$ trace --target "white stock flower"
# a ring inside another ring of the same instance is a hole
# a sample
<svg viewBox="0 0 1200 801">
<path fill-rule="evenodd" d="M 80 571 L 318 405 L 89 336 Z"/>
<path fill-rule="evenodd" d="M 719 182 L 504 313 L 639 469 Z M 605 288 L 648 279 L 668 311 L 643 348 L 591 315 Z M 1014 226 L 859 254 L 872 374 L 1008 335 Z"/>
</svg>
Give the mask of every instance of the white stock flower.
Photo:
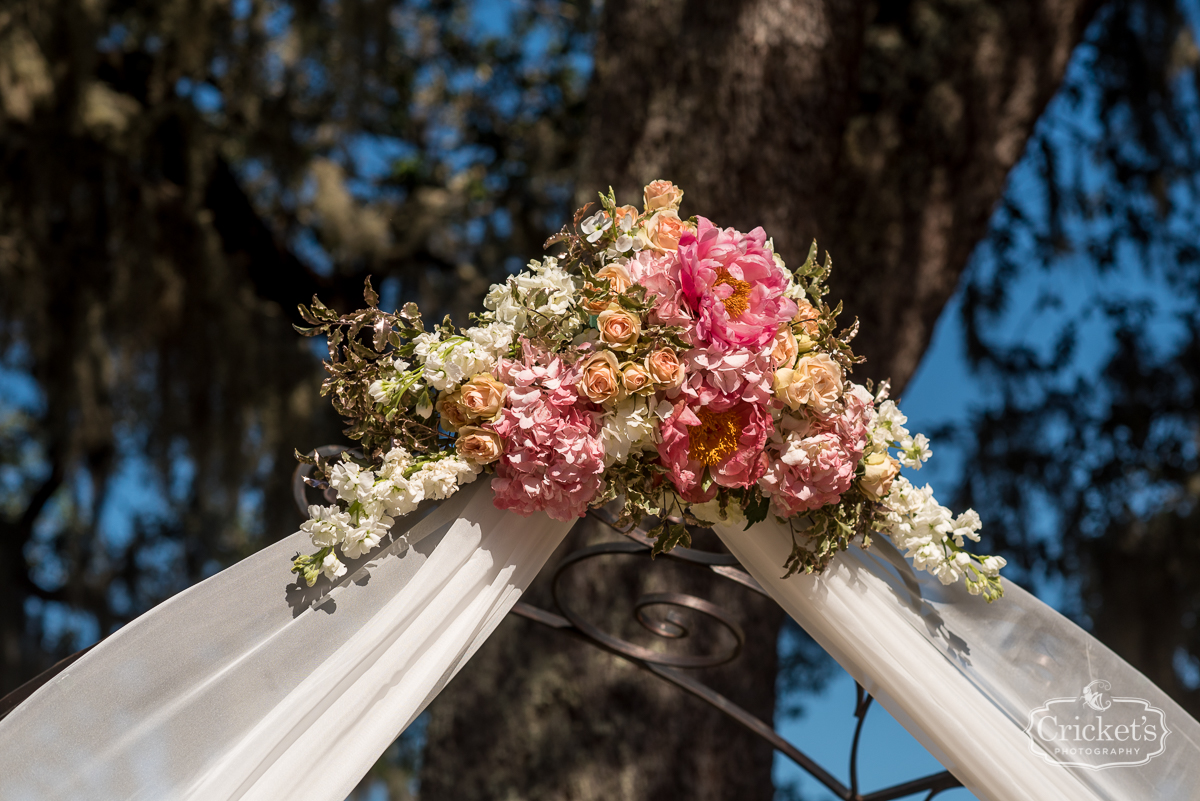
<svg viewBox="0 0 1200 801">
<path fill-rule="evenodd" d="M 901 452 L 899 457 L 902 464 L 907 467 L 918 469 L 930 458 L 931 452 L 928 439 L 925 435 L 918 433 L 911 439 L 906 438 L 901 441 Z"/>
<path fill-rule="evenodd" d="M 430 385 L 441 391 L 452 389 L 477 374 L 490 372 L 496 364 L 496 358 L 491 349 L 461 336 L 457 336 L 443 342 L 437 333 L 424 333 L 413 339 L 416 344 L 415 353 L 423 364 L 423 376 Z"/>
<path fill-rule="evenodd" d="M 356 463 L 349 461 L 342 461 L 333 466 L 329 479 L 329 483 L 336 491 L 340 499 L 351 503 L 357 500 L 365 500 L 372 497 L 376 477 L 372 471 L 363 469 Z"/>
<path fill-rule="evenodd" d="M 328 506 L 310 505 L 309 510 L 309 519 L 302 523 L 300 529 L 309 535 L 314 545 L 318 548 L 331 547 L 343 541 L 344 537 L 350 526 L 350 516 L 335 506 Z"/>
<path fill-rule="evenodd" d="M 986 577 L 998 577 L 1000 571 L 1007 563 L 1003 557 L 995 556 L 987 556 L 982 560 L 980 568 Z"/>
<path fill-rule="evenodd" d="M 467 481 L 472 481 L 481 468 L 453 455 L 425 465 L 412 479 L 422 481 L 425 497 L 437 500 L 447 498 L 455 492 L 460 483 L 468 483 L 462 480 L 469 474 Z"/>
<path fill-rule="evenodd" d="M 632 453 L 640 452 L 657 441 L 659 436 L 657 421 L 658 416 L 650 406 L 652 399 L 634 396 L 618 403 L 609 414 L 605 414 L 601 431 L 601 438 L 605 451 L 604 459 L 606 467 L 625 462 Z"/>
<path fill-rule="evenodd" d="M 335 552 L 331 551 L 324 558 L 322 562 L 322 571 L 327 578 L 332 581 L 337 579 L 346 573 L 347 569 L 343 563 L 337 558 Z"/>
<path fill-rule="evenodd" d="M 376 503 L 373 510 L 374 514 L 361 514 L 358 523 L 348 532 L 344 541 L 341 546 L 341 551 L 346 558 L 354 559 L 366 554 L 375 548 L 390 529 L 394 522 L 393 518 L 384 511 L 384 506 Z"/>
</svg>

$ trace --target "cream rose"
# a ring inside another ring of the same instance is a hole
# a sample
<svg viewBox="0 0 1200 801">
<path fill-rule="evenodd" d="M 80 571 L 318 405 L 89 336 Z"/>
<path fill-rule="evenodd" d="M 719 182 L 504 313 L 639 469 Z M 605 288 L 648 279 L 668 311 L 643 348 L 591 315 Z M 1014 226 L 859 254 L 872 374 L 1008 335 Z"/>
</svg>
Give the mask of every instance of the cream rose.
<svg viewBox="0 0 1200 801">
<path fill-rule="evenodd" d="M 595 403 L 604 403 L 620 399 L 622 392 L 617 359 L 611 351 L 602 351 L 591 355 L 579 365 L 581 374 L 578 383 L 579 392 Z"/>
<path fill-rule="evenodd" d="M 458 433 L 456 448 L 458 455 L 465 459 L 480 465 L 491 463 L 499 459 L 503 452 L 503 444 L 499 435 L 494 431 L 476 426 L 464 426 Z"/>
<path fill-rule="evenodd" d="M 629 394 L 638 394 L 645 395 L 653 392 L 655 388 L 654 382 L 649 373 L 644 366 L 633 362 L 626 362 L 620 366 L 620 376 L 624 390 Z"/>
<path fill-rule="evenodd" d="M 676 251 L 683 233 L 690 227 L 678 215 L 674 210 L 665 209 L 656 213 L 643 224 L 642 234 L 643 242 L 650 247 L 661 252 Z"/>
<path fill-rule="evenodd" d="M 599 313 L 597 321 L 597 327 L 599 331 L 600 340 L 614 350 L 626 352 L 631 351 L 636 344 L 641 334 L 641 323 L 638 317 L 620 308 L 609 308 Z"/>
<path fill-rule="evenodd" d="M 442 427 L 448 431 L 456 432 L 470 420 L 459 404 L 460 392 L 456 390 L 452 392 L 443 392 L 439 394 L 435 407 L 440 419 Z"/>
<path fill-rule="evenodd" d="M 644 188 L 644 207 L 647 213 L 652 213 L 664 209 L 679 209 L 684 192 L 670 181 L 664 180 L 654 180 Z"/>
<path fill-rule="evenodd" d="M 776 335 L 772 347 L 771 356 L 777 366 L 793 366 L 799 351 L 799 346 L 796 338 L 789 326 L 783 326 Z"/>
<path fill-rule="evenodd" d="M 883 452 L 877 452 L 869 456 L 864 460 L 865 472 L 860 484 L 865 494 L 876 500 L 882 500 L 888 493 L 894 478 L 900 473 L 900 464 L 896 459 Z"/>
<path fill-rule="evenodd" d="M 782 368 L 775 372 L 774 387 L 776 395 L 792 409 L 808 406 L 820 413 L 828 412 L 841 396 L 843 380 L 842 368 L 828 355 L 821 353 L 801 358 L 794 369 Z"/>
<path fill-rule="evenodd" d="M 682 385 L 686 376 L 685 366 L 680 360 L 676 352 L 667 348 L 661 348 L 648 354 L 645 360 L 645 364 L 647 371 L 659 389 L 675 389 Z"/>
<path fill-rule="evenodd" d="M 473 419 L 482 419 L 489 420 L 495 417 L 503 407 L 507 390 L 506 386 L 486 372 L 473 377 L 459 389 L 458 405 L 466 418 Z"/>
</svg>

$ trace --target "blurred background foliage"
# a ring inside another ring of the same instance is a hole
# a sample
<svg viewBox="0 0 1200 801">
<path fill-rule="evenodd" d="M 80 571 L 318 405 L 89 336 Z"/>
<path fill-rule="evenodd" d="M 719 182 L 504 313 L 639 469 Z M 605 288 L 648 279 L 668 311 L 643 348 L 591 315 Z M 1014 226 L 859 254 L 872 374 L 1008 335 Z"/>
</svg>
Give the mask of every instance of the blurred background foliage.
<svg viewBox="0 0 1200 801">
<path fill-rule="evenodd" d="M 4 4 L 0 19 L 0 694 L 167 597 L 295 528 L 289 483 L 293 452 L 339 439 L 339 425 L 317 394 L 321 355 L 290 330 L 296 304 L 316 294 L 341 309 L 356 304 L 364 276 L 373 275 L 387 305 L 414 298 L 432 314 L 464 319 L 488 284 L 533 257 L 574 206 L 599 5 L 588 2 L 162 0 L 45 0 Z M 1166 0 L 1097 1 L 1062 85 L 1037 125 L 943 322 L 961 342 L 965 371 L 955 379 L 974 387 L 970 411 L 946 427 L 941 440 L 958 453 L 961 503 L 974 505 L 1015 571 L 1197 713 L 1200 709 L 1200 410 L 1200 107 L 1197 3 Z M 420 751 L 400 742 L 371 779 L 405 798 Z M 783 654 L 782 690 L 810 684 L 820 675 L 809 655 Z M 886 12 L 917 26 L 925 3 L 911 1 Z"/>
</svg>

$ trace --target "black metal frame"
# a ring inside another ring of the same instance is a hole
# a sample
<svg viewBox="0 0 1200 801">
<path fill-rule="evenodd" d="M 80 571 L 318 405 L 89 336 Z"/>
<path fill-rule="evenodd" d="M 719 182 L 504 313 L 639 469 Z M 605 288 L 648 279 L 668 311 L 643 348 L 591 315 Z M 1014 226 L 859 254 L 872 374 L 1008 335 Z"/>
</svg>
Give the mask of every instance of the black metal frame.
<svg viewBox="0 0 1200 801">
<path fill-rule="evenodd" d="M 844 785 L 816 761 L 780 735 L 772 726 L 683 671 L 726 664 L 738 658 L 745 640 L 743 630 L 725 610 L 704 599 L 683 593 L 649 593 L 634 602 L 633 614 L 642 627 L 658 637 L 671 640 L 685 639 L 691 633 L 681 617 L 672 610 L 661 620 L 652 620 L 644 611 L 653 606 L 669 606 L 693 611 L 715 621 L 733 637 L 733 647 L 714 654 L 702 655 L 688 654 L 672 655 L 649 649 L 599 629 L 565 603 L 561 580 L 567 570 L 586 560 L 606 556 L 651 557 L 652 543 L 639 528 L 620 528 L 604 509 L 596 509 L 591 515 L 626 538 L 585 547 L 572 552 L 555 567 L 551 586 L 556 611 L 549 611 L 519 600 L 511 613 L 609 652 L 705 701 L 773 746 L 843 801 L 890 801 L 921 793 L 929 801 L 945 790 L 962 786 L 951 773 L 943 771 L 863 795 L 859 792 L 858 761 L 860 738 L 873 698 L 856 682 L 855 727 L 849 758 L 850 786 Z M 757 581 L 746 572 L 733 556 L 679 547 L 665 554 L 665 558 L 704 570 L 769 598 Z"/>
</svg>

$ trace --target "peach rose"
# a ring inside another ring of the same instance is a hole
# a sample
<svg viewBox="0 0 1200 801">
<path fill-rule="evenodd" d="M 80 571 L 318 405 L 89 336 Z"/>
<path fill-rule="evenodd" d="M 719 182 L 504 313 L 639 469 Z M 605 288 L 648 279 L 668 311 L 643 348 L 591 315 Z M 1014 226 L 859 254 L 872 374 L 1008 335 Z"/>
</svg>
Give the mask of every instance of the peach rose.
<svg viewBox="0 0 1200 801">
<path fill-rule="evenodd" d="M 644 223 L 642 234 L 645 244 L 654 249 L 663 252 L 677 251 L 680 239 L 689 226 L 682 220 L 674 210 L 666 209 L 654 214 L 649 220 Z"/>
<path fill-rule="evenodd" d="M 641 323 L 639 317 L 619 308 L 609 308 L 599 313 L 597 321 L 597 327 L 599 331 L 600 340 L 614 350 L 626 352 L 631 351 L 636 344 L 641 334 Z"/>
<path fill-rule="evenodd" d="M 819 313 L 807 300 L 801 299 L 796 301 L 797 308 L 797 312 L 793 319 L 793 323 L 799 323 L 804 333 L 810 337 L 816 337 L 819 333 Z"/>
<path fill-rule="evenodd" d="M 663 389 L 675 389 L 682 385 L 686 376 L 686 367 L 680 360 L 676 352 L 668 348 L 661 348 L 648 354 L 645 360 L 646 369 L 658 388 Z"/>
<path fill-rule="evenodd" d="M 493 419 L 503 407 L 507 389 L 505 385 L 498 381 L 491 374 L 483 373 L 475 376 L 461 386 L 457 403 L 466 417 L 470 419 Z"/>
<path fill-rule="evenodd" d="M 634 362 L 626 362 L 620 366 L 620 376 L 624 390 L 628 394 L 649 394 L 655 390 L 654 382 L 645 367 Z"/>
<path fill-rule="evenodd" d="M 865 494 L 876 500 L 882 500 L 888 493 L 894 478 L 900 473 L 900 464 L 896 459 L 883 452 L 877 452 L 869 456 L 864 460 L 865 472 L 860 484 Z"/>
<path fill-rule="evenodd" d="M 494 431 L 476 426 L 465 426 L 458 433 L 456 448 L 458 455 L 467 460 L 481 465 L 488 464 L 499 459 L 503 452 L 503 444 L 499 435 Z"/>
<path fill-rule="evenodd" d="M 635 224 L 640 215 L 635 207 L 630 204 L 614 208 L 614 224 L 619 227 L 627 217 L 632 216 L 631 224 Z"/>
<path fill-rule="evenodd" d="M 819 353 L 801 358 L 794 368 L 782 368 L 775 371 L 774 386 L 776 395 L 792 409 L 808 406 L 820 413 L 827 413 L 842 395 L 843 374 L 841 367 L 827 354 Z"/>
<path fill-rule="evenodd" d="M 783 326 L 776 334 L 772 347 L 771 356 L 777 366 L 793 366 L 800 349 L 796 338 L 789 326 Z"/>
<path fill-rule="evenodd" d="M 580 392 L 594 403 L 604 403 L 619 399 L 623 393 L 619 377 L 619 369 L 617 359 L 611 351 L 600 351 L 585 359 L 580 366 L 580 377 L 577 385 Z"/>
<path fill-rule="evenodd" d="M 654 180 L 644 188 L 644 206 L 647 213 L 652 213 L 664 209 L 679 209 L 684 192 L 668 180 Z"/>
<path fill-rule="evenodd" d="M 608 285 L 609 291 L 614 294 L 622 294 L 632 285 L 633 281 L 628 271 L 622 264 L 609 264 L 595 274 L 595 279 L 603 279 Z M 611 298 L 605 298 L 600 300 L 590 301 L 585 300 L 581 303 L 585 309 L 594 314 L 598 314 L 608 308 L 611 302 Z M 594 289 L 599 288 L 590 282 L 585 282 L 586 288 Z"/>
<path fill-rule="evenodd" d="M 440 419 L 442 428 L 448 431 L 456 432 L 470 420 L 459 404 L 460 393 L 457 389 L 453 392 L 443 392 L 439 394 L 435 407 Z"/>
</svg>

